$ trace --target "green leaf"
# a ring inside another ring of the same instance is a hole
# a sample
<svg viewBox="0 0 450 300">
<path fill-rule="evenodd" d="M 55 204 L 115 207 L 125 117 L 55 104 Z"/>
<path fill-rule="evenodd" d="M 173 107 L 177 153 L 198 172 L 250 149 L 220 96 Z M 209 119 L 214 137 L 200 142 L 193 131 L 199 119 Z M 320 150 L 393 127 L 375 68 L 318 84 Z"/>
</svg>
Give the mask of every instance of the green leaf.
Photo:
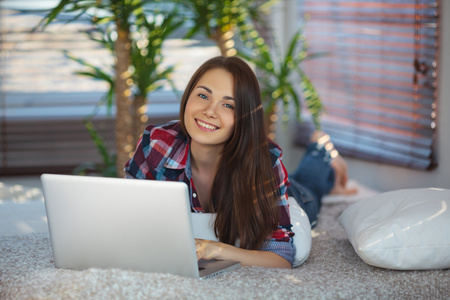
<svg viewBox="0 0 450 300">
<path fill-rule="evenodd" d="M 111 156 L 109 154 L 108 148 L 105 142 L 98 133 L 95 129 L 92 122 L 90 121 L 85 121 L 85 126 L 101 156 L 104 165 L 108 166 L 115 163 L 111 160 Z"/>
<path fill-rule="evenodd" d="M 59 14 L 59 13 L 63 11 L 67 5 L 71 3 L 71 0 L 61 0 L 59 4 L 38 23 L 37 26 L 32 29 L 32 32 L 35 32 L 38 28 L 42 26 L 42 29 L 46 29 L 44 28 L 51 23 Z"/>
</svg>

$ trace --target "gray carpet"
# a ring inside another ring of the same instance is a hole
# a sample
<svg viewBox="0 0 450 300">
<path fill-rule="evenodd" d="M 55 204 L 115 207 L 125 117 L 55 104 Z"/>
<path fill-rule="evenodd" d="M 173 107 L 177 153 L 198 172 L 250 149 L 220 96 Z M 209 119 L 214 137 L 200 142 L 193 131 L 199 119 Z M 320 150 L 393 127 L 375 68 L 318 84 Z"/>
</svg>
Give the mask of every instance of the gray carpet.
<svg viewBox="0 0 450 300">
<path fill-rule="evenodd" d="M 46 232 L 17 235 L 0 235 L 0 299 L 191 299 L 195 298 L 202 299 L 450 299 L 450 270 L 416 271 L 396 271 L 377 268 L 367 265 L 359 258 L 346 238 L 343 230 L 337 222 L 337 217 L 350 204 L 342 203 L 330 203 L 324 205 L 319 223 L 313 233 L 313 242 L 310 257 L 302 266 L 290 270 L 268 269 L 257 267 L 244 267 L 208 280 L 201 281 L 172 275 L 134 272 L 115 269 L 111 270 L 91 269 L 83 271 L 76 271 L 56 269 L 53 265 L 49 236 Z"/>
</svg>

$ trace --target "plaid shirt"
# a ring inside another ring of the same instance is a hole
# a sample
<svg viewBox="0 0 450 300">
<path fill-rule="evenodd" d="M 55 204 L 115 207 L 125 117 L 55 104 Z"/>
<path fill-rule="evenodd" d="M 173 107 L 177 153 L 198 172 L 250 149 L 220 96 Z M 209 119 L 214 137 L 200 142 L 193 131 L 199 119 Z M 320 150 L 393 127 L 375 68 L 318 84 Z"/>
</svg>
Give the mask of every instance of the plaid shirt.
<svg viewBox="0 0 450 300">
<path fill-rule="evenodd" d="M 179 121 L 172 121 L 162 125 L 151 125 L 146 128 L 133 156 L 127 163 L 125 167 L 125 173 L 127 178 L 173 181 L 183 181 L 189 186 L 190 202 L 192 212 L 200 213 L 204 212 L 198 199 L 192 176 L 190 159 L 189 142 L 186 136 L 182 133 Z M 288 179 L 287 172 L 281 160 L 282 153 L 280 148 L 276 144 L 271 142 L 269 144 L 274 172 L 278 187 L 278 191 L 281 196 L 278 205 L 280 213 L 280 217 L 278 230 L 274 231 L 268 241 L 261 250 L 270 251 L 274 252 L 283 257 L 292 263 L 295 255 L 295 250 L 292 239 L 293 235 L 291 228 L 290 218 L 286 192 L 289 184 Z"/>
</svg>

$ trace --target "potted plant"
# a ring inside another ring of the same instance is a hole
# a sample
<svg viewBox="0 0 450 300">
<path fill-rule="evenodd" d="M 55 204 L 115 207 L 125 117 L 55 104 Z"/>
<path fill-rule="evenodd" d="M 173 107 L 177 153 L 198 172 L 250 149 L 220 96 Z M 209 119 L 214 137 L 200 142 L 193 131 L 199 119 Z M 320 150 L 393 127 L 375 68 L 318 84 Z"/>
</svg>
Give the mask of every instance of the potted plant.
<svg viewBox="0 0 450 300">
<path fill-rule="evenodd" d="M 164 58 L 161 50 L 163 42 L 171 33 L 183 23 L 176 10 L 168 11 L 152 11 L 152 15 L 156 14 L 162 18 L 149 18 L 144 6 L 155 1 L 137 0 L 110 0 L 106 1 L 78 0 L 61 0 L 59 4 L 46 16 L 38 26 L 43 28 L 58 17 L 59 13 L 73 13 L 73 20 L 77 20 L 80 16 L 87 15 L 95 30 L 89 33 L 91 38 L 97 41 L 112 52 L 115 62 L 110 70 L 103 70 L 75 57 L 70 56 L 89 69 L 80 74 L 107 81 L 110 87 L 104 100 L 106 104 L 110 106 L 115 102 L 115 133 L 116 145 L 115 154 L 110 154 L 101 137 L 96 131 L 91 122 L 92 116 L 85 120 L 86 126 L 102 156 L 104 164 L 103 169 L 105 175 L 115 175 L 122 177 L 123 167 L 128 160 L 144 127 L 146 119 L 145 107 L 149 93 L 159 88 L 164 81 L 170 82 L 170 75 L 175 67 L 169 66 L 163 70 L 159 68 Z"/>
</svg>

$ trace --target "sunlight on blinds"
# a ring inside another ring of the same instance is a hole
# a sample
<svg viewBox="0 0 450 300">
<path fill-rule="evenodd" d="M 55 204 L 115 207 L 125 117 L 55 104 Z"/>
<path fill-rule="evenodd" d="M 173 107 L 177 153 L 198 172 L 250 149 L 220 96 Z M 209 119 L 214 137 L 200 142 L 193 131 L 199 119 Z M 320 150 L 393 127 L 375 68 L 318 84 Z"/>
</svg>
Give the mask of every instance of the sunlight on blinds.
<svg viewBox="0 0 450 300">
<path fill-rule="evenodd" d="M 373 161 L 389 163 L 419 169 L 429 169 L 436 165 L 433 154 L 433 143 L 435 138 L 437 106 L 436 102 L 438 62 L 438 24 L 439 0 L 353 1 L 340 0 L 324 1 L 300 0 L 299 15 L 304 22 L 307 41 L 311 52 L 328 52 L 327 56 L 306 62 L 304 68 L 318 90 L 327 111 L 323 118 L 323 129 L 331 135 L 339 151 L 344 154 Z"/>
</svg>

